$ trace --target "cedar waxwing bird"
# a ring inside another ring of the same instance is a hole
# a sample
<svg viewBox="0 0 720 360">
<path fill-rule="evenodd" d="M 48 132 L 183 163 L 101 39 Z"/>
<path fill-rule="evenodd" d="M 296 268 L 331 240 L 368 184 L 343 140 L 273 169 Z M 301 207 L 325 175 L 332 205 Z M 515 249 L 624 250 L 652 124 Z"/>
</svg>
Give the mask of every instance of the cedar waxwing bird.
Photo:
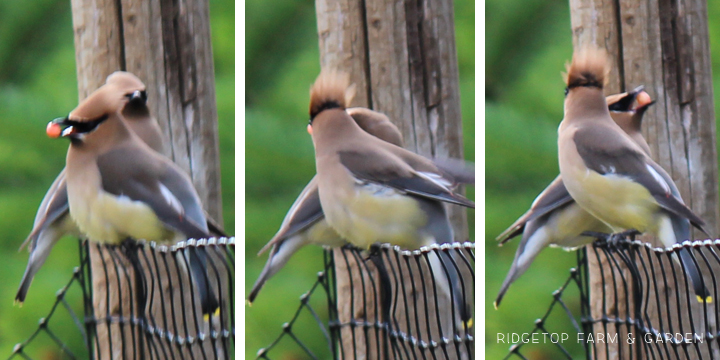
<svg viewBox="0 0 720 360">
<path fill-rule="evenodd" d="M 586 231 L 608 233 L 613 230 L 576 204 L 565 187 L 559 175 L 551 183 L 534 201 L 531 208 L 497 238 L 501 245 L 518 235 L 522 234 L 513 262 L 493 305 L 497 308 L 511 284 L 525 272 L 542 250 L 549 246 L 560 247 L 571 250 L 581 247 L 594 241 L 594 237 L 582 235 Z M 643 87 L 639 87 L 631 92 L 613 95 L 606 98 L 612 119 L 621 126 L 636 143 L 649 151 L 648 145 L 642 135 L 640 125 L 645 110 L 651 103 L 649 95 L 643 91 Z"/>
<path fill-rule="evenodd" d="M 67 117 L 54 120 L 52 124 L 65 127 L 58 133 L 70 140 L 66 163 L 67 192 L 70 214 L 82 235 L 93 241 L 119 245 L 131 239 L 143 239 L 160 243 L 174 243 L 192 238 L 198 239 L 210 237 L 202 205 L 189 177 L 174 163 L 145 144 L 123 121 L 121 111 L 128 102 L 133 93 L 116 83 L 108 82 L 85 99 Z M 207 281 L 206 256 L 202 248 L 189 248 L 190 270 L 198 289 L 203 314 L 209 314 L 218 309 L 218 301 Z"/>
<path fill-rule="evenodd" d="M 684 204 L 671 178 L 664 169 L 656 163 L 613 121 L 602 93 L 609 69 L 609 63 L 604 52 L 593 49 L 584 49 L 575 53 L 566 75 L 567 93 L 564 104 L 564 117 L 558 129 L 558 148 L 560 173 L 567 190 L 578 205 L 616 231 L 636 230 L 642 233 L 649 233 L 656 237 L 667 247 L 690 239 L 690 223 L 707 234 L 703 227 L 705 223 Z M 697 267 L 694 263 L 688 249 L 679 252 L 682 262 L 699 300 L 709 302 L 711 298 Z"/>
<path fill-rule="evenodd" d="M 320 202 L 327 222 L 343 239 L 360 248 L 366 249 L 375 243 L 389 243 L 407 249 L 415 249 L 435 243 L 453 242 L 453 234 L 443 202 L 447 202 L 473 208 L 474 203 L 451 189 L 456 183 L 454 177 L 441 169 L 428 159 L 397 146 L 381 140 L 363 131 L 345 110 L 352 97 L 354 88 L 349 85 L 349 76 L 323 70 L 311 88 L 310 103 L 310 125 L 315 151 Z M 439 285 L 444 292 L 458 294 L 457 275 L 451 270 L 444 278 L 441 263 L 451 260 L 431 257 L 431 267 Z M 463 320 L 469 320 L 469 310 L 462 302 L 461 296 L 447 295 L 456 299 Z"/>
<path fill-rule="evenodd" d="M 27 267 L 16 296 L 16 301 L 22 304 L 35 274 L 44 263 L 56 242 L 66 235 L 71 235 L 77 237 L 81 235 L 75 224 L 70 218 L 65 177 L 65 169 L 63 169 L 47 192 L 38 209 L 31 234 L 21 246 L 21 250 L 28 243 L 30 254 Z M 106 84 L 115 84 L 125 89 L 130 96 L 122 111 L 122 117 L 126 122 L 127 126 L 144 142 L 154 150 L 160 153 L 164 153 L 165 148 L 161 130 L 156 120 L 151 116 L 147 103 L 147 96 L 144 85 L 140 79 L 128 72 L 117 71 L 106 78 Z M 213 235 L 226 236 L 220 227 L 212 222 L 211 218 L 206 214 L 208 225 Z M 59 137 L 59 127 L 49 126 L 49 131 L 55 131 L 54 137 Z"/>
<path fill-rule="evenodd" d="M 46 260 L 55 244 L 59 239 L 66 235 L 80 236 L 80 232 L 70 217 L 66 186 L 65 169 L 63 169 L 53 183 L 43 199 L 36 214 L 32 231 L 21 247 L 28 245 L 30 253 L 27 267 L 20 284 L 15 300 L 20 303 L 24 302 L 27 292 L 36 273 Z M 121 71 L 117 71 L 107 77 L 106 84 L 114 84 L 123 89 L 128 95 L 128 100 L 122 111 L 123 116 L 131 130 L 137 134 L 147 145 L 157 152 L 163 152 L 164 148 L 161 130 L 156 120 L 150 116 L 146 103 L 147 97 L 144 83 L 133 74 Z M 60 127 L 49 126 L 47 130 L 52 131 Z"/>
<path fill-rule="evenodd" d="M 325 222 L 318 191 L 317 176 L 314 176 L 303 190 L 291 207 L 274 237 L 260 250 L 259 255 L 271 248 L 267 262 L 253 286 L 247 299 L 251 305 L 266 281 L 284 267 L 294 253 L 307 244 L 315 244 L 333 247 L 341 246 L 347 243 Z M 389 119 L 386 115 L 366 108 L 357 107 L 345 109 L 362 130 L 380 139 L 398 146 L 403 146 L 403 138 L 399 130 Z"/>
</svg>

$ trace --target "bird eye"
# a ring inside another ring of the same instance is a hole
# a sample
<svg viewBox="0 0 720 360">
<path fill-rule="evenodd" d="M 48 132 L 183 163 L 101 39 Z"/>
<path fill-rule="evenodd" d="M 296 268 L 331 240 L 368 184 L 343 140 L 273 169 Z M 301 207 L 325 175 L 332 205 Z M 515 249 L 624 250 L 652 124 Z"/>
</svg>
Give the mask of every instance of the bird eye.
<svg viewBox="0 0 720 360">
<path fill-rule="evenodd" d="M 147 93 L 144 89 L 142 92 L 141 90 L 141 98 L 145 101 L 147 101 L 148 95 L 147 97 Z"/>
<path fill-rule="evenodd" d="M 564 91 L 564 95 L 567 96 L 569 91 L 569 89 L 567 86 Z"/>
</svg>

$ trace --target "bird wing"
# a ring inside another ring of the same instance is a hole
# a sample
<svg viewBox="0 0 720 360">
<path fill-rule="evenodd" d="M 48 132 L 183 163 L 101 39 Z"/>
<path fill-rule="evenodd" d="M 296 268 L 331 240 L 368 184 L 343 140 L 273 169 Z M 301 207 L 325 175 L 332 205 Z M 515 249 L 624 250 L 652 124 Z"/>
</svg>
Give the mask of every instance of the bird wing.
<svg viewBox="0 0 720 360">
<path fill-rule="evenodd" d="M 531 221 L 548 213 L 561 208 L 573 201 L 560 176 L 558 176 L 542 191 L 534 201 L 530 209 L 519 218 L 507 229 L 500 234 L 496 239 L 502 244 L 523 233 L 527 222 Z"/>
<path fill-rule="evenodd" d="M 474 163 L 463 160 L 450 158 L 433 158 L 433 164 L 440 170 L 452 177 L 453 182 L 460 184 L 475 184 L 475 168 Z"/>
<path fill-rule="evenodd" d="M 224 237 L 228 237 L 228 235 L 222 226 L 216 221 L 212 218 L 210 214 L 207 213 L 207 211 L 204 211 L 204 216 L 205 216 L 207 220 L 206 221 L 208 229 L 211 235 L 215 236 Z"/>
<path fill-rule="evenodd" d="M 51 186 L 41 204 L 37 213 L 33 229 L 26 239 L 20 247 L 20 251 L 29 244 L 29 250 L 31 251 L 35 248 L 38 235 L 51 224 L 69 213 L 69 207 L 65 174 L 65 169 L 63 169 Z"/>
<path fill-rule="evenodd" d="M 280 228 L 270 241 L 259 251 L 258 255 L 262 254 L 276 243 L 288 238 L 307 228 L 316 222 L 324 216 L 320 201 L 317 182 L 317 176 L 315 176 L 306 186 L 290 208 L 282 223 Z"/>
<path fill-rule="evenodd" d="M 578 152 L 586 167 L 602 175 L 608 175 L 612 174 L 626 177 L 643 186 L 648 190 L 660 207 L 671 213 L 688 219 L 695 226 L 702 231 L 707 233 L 703 228 L 705 223 L 686 206 L 681 199 L 673 194 L 675 187 L 669 175 L 657 164 L 635 147 L 629 146 L 630 142 L 618 134 L 612 128 L 604 127 L 595 127 L 591 128 L 581 128 L 575 133 L 573 139 Z"/>
<path fill-rule="evenodd" d="M 398 157 L 389 152 L 377 154 L 373 153 L 363 153 L 356 151 L 340 151 L 339 156 L 341 164 L 359 180 L 384 185 L 409 194 L 434 200 L 452 203 L 468 207 L 474 208 L 474 203 L 463 196 L 450 190 L 452 182 L 446 178 L 442 172 L 422 171 L 416 171 Z"/>
<path fill-rule="evenodd" d="M 181 232 L 190 238 L 204 238 L 209 237 L 206 220 L 202 206 L 189 177 L 175 167 L 166 159 L 135 147 L 122 147 L 110 151 L 98 157 L 97 163 L 101 177 L 103 190 L 116 196 L 126 196 L 132 200 L 142 202 L 149 206 L 160 220 L 169 227 Z M 126 159 L 135 159 L 132 164 Z"/>
</svg>

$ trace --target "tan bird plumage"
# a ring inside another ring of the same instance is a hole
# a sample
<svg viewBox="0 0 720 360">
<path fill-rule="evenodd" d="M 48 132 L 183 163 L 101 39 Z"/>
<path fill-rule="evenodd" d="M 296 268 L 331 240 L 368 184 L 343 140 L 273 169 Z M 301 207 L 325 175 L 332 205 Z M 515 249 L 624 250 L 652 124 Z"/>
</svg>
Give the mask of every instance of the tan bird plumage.
<svg viewBox="0 0 720 360">
<path fill-rule="evenodd" d="M 325 220 L 319 197 L 317 176 L 314 176 L 301 193 L 291 207 L 276 234 L 260 251 L 259 255 L 271 248 L 267 262 L 251 290 L 248 297 L 248 303 L 253 302 L 266 281 L 281 269 L 296 251 L 308 244 L 315 244 L 333 247 L 342 246 L 346 243 Z M 401 147 L 403 143 L 402 136 L 398 128 L 384 114 L 365 108 L 356 107 L 345 110 L 364 131 L 378 138 Z"/>
<path fill-rule="evenodd" d="M 54 124 L 65 126 L 61 134 L 72 141 L 67 155 L 66 176 L 70 214 L 82 234 L 90 240 L 114 244 L 118 244 L 130 239 L 142 239 L 164 243 L 173 243 L 190 238 L 205 238 L 209 236 L 205 215 L 198 196 L 189 177 L 173 162 L 154 151 L 129 129 L 122 117 L 121 111 L 130 97 L 125 88 L 113 82 L 108 82 L 84 100 L 66 118 L 54 120 Z M 206 279 L 206 258 L 203 248 L 190 248 L 190 269 L 199 291 L 203 313 L 207 314 L 217 309 L 218 303 Z"/>
<path fill-rule="evenodd" d="M 55 244 L 65 235 L 69 235 L 77 237 L 81 235 L 76 225 L 69 215 L 69 208 L 65 175 L 65 169 L 63 169 L 51 186 L 38 208 L 31 233 L 21 246 L 20 250 L 29 243 L 29 258 L 27 267 L 16 296 L 16 301 L 23 303 L 34 276 L 46 260 Z M 106 84 L 113 84 L 131 96 L 122 110 L 122 118 L 130 129 L 145 143 L 156 152 L 164 154 L 166 150 L 161 129 L 156 120 L 151 116 L 147 103 L 147 96 L 144 83 L 133 74 L 122 71 L 116 71 L 106 78 Z M 206 214 L 208 225 L 213 234 L 219 236 L 225 236 L 224 231 Z"/>
<path fill-rule="evenodd" d="M 560 247 L 571 250 L 592 242 L 595 238 L 580 235 L 586 231 L 610 233 L 612 229 L 576 204 L 563 184 L 561 176 L 557 176 L 535 200 L 530 209 L 517 220 L 497 238 L 501 245 L 518 235 L 522 234 L 512 265 L 499 291 L 494 304 L 497 309 L 508 288 L 526 271 L 542 250 L 549 246 Z M 641 132 L 642 116 L 652 101 L 636 101 L 637 97 L 650 99 L 641 86 L 630 92 L 611 95 L 606 98 L 612 119 L 637 143 L 647 149 L 648 155 L 650 150 Z"/>
<path fill-rule="evenodd" d="M 363 131 L 345 110 L 349 102 L 347 95 L 351 87 L 347 76 L 323 70 L 311 89 L 310 114 L 313 140 L 315 151 L 320 201 L 327 222 L 344 239 L 360 248 L 368 248 L 375 243 L 390 243 L 408 249 L 414 249 L 434 243 L 453 242 L 453 235 L 443 202 L 474 207 L 474 203 L 452 190 L 456 182 L 452 175 L 442 170 L 430 160 L 392 144 L 383 141 Z M 438 284 L 445 293 L 454 292 L 463 321 L 469 319 L 469 312 L 459 294 L 457 275 L 450 271 L 446 279 L 442 274 L 440 263 L 446 260 L 433 257 Z"/>
<path fill-rule="evenodd" d="M 609 62 L 604 51 L 595 49 L 582 49 L 574 54 L 567 76 L 567 93 L 564 109 L 564 117 L 558 129 L 558 147 L 560 171 L 564 183 L 572 197 L 582 208 L 617 231 L 633 229 L 656 236 L 666 247 L 689 239 L 691 224 L 702 230 L 705 223 L 684 204 L 676 187 L 669 175 L 642 150 L 611 118 L 602 92 L 609 67 Z M 696 295 L 704 301 L 709 295 L 697 268 L 686 251 L 682 251 L 680 255 L 692 280 Z"/>
<path fill-rule="evenodd" d="M 27 245 L 30 253 L 28 264 L 20 284 L 16 298 L 16 302 L 23 303 L 35 273 L 40 269 L 57 241 L 65 235 L 80 236 L 80 232 L 74 222 L 69 215 L 65 174 L 67 170 L 63 169 L 53 183 L 44 197 L 37 211 L 32 230 L 30 234 L 20 247 L 20 250 Z M 131 96 L 122 111 L 129 128 L 154 150 L 162 153 L 164 149 L 163 139 L 160 127 L 155 119 L 151 117 L 146 105 L 146 99 L 145 86 L 140 79 L 128 72 L 118 71 L 110 75 L 106 80 L 106 84 L 113 84 Z"/>
</svg>

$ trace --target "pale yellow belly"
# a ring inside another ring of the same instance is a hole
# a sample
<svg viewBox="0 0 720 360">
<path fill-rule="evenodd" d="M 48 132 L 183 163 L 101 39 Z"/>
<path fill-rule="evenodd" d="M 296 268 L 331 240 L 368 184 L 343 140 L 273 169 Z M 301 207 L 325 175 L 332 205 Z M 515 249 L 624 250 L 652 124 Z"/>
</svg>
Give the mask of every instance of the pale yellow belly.
<svg viewBox="0 0 720 360">
<path fill-rule="evenodd" d="M 87 197 L 80 201 L 70 198 L 70 212 L 73 219 L 82 233 L 93 241 L 117 244 L 129 237 L 140 240 L 141 239 L 160 242 L 175 242 L 175 234 L 167 230 L 149 206 L 137 201 L 133 201 L 126 197 L 117 197 L 101 192 L 95 197 Z"/>
<path fill-rule="evenodd" d="M 568 190 L 579 205 L 596 217 L 610 226 L 616 231 L 635 229 L 641 232 L 655 232 L 654 219 L 659 207 L 647 189 L 641 185 L 625 177 L 613 175 L 601 175 L 592 171 L 588 171 L 569 183 Z"/>
<path fill-rule="evenodd" d="M 362 186 L 356 186 L 355 191 L 348 194 L 339 201 L 334 202 L 333 208 L 325 210 L 326 219 L 331 226 L 344 238 L 356 246 L 366 249 L 376 242 L 389 243 L 408 249 L 415 249 L 427 242 L 418 231 L 426 224 L 427 218 L 416 200 L 399 194 L 377 196 L 373 191 L 368 191 Z"/>
</svg>

